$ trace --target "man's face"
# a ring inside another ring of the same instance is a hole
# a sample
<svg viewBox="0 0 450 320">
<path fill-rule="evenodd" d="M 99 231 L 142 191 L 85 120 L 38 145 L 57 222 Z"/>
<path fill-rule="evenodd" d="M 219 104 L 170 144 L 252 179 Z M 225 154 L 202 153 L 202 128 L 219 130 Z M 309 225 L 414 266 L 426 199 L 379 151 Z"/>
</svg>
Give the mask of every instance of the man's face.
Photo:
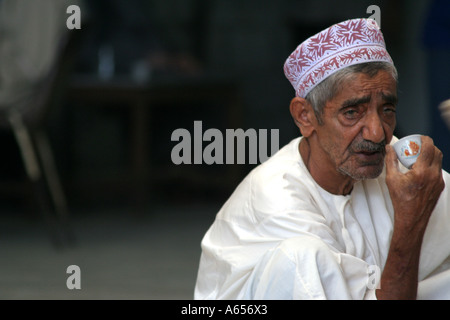
<svg viewBox="0 0 450 320">
<path fill-rule="evenodd" d="M 327 163 L 334 166 L 341 173 L 357 180 L 376 178 L 383 171 L 385 152 L 384 145 L 390 143 L 396 123 L 395 112 L 397 100 L 396 83 L 390 74 L 384 71 L 379 71 L 373 78 L 361 73 L 356 74 L 352 79 L 344 83 L 338 94 L 331 100 L 327 102 L 322 114 L 323 124 L 315 127 L 320 147 L 328 156 Z"/>
</svg>

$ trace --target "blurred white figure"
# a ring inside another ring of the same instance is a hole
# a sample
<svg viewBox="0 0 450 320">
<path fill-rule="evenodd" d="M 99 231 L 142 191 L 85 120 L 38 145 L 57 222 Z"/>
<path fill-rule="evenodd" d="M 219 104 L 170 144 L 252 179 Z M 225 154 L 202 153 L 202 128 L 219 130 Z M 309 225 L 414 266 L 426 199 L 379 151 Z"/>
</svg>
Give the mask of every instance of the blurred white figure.
<svg viewBox="0 0 450 320">
<path fill-rule="evenodd" d="M 439 105 L 439 109 L 442 117 L 449 129 L 450 129 L 450 99 L 444 101 Z"/>
<path fill-rule="evenodd" d="M 35 88 L 48 73 L 55 59 L 59 41 L 64 33 L 69 31 L 66 25 L 66 21 L 69 16 L 66 11 L 69 5 L 80 3 L 76 0 L 1 0 L 0 5 L 0 109 L 17 108 L 27 104 L 28 99 L 32 99 Z"/>
</svg>

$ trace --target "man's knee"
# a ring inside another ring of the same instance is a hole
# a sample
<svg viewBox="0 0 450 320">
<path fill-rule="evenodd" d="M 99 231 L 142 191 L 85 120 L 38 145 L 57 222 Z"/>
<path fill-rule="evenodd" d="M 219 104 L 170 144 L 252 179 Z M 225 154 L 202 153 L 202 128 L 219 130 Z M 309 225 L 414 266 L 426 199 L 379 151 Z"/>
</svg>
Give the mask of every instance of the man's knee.
<svg viewBox="0 0 450 320">
<path fill-rule="evenodd" d="M 284 240 L 276 247 L 266 253 L 256 266 L 251 276 L 249 289 L 250 289 L 252 298 L 271 299 L 275 297 L 281 299 L 292 299 L 294 292 L 302 292 L 302 295 L 314 296 L 314 289 L 309 287 L 307 279 L 309 276 L 317 278 L 321 277 L 321 264 L 330 264 L 330 259 L 334 260 L 331 252 L 328 246 L 320 239 L 307 236 L 302 236 Z"/>
<path fill-rule="evenodd" d="M 298 237 L 291 238 L 283 241 L 278 245 L 276 250 L 280 250 L 282 252 L 292 260 L 295 261 L 301 261 L 305 259 L 309 261 L 326 258 L 330 257 L 332 254 L 329 246 L 324 243 L 321 239 L 310 236 L 300 236 Z"/>
</svg>

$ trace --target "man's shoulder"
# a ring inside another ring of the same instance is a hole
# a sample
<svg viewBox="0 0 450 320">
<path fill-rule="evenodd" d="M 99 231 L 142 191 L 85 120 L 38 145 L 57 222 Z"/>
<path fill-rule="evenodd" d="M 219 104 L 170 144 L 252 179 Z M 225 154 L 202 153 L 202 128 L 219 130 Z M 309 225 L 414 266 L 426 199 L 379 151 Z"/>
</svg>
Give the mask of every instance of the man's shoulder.
<svg viewBox="0 0 450 320">
<path fill-rule="evenodd" d="M 247 178 L 249 186 L 250 198 L 254 206 L 259 208 L 264 207 L 264 209 L 282 210 L 282 208 L 290 205 L 296 199 L 303 199 L 306 197 L 301 197 L 302 193 L 308 193 L 310 180 L 308 172 L 304 166 L 298 150 L 298 146 L 301 138 L 298 138 L 291 141 L 265 162 L 254 169 Z"/>
<path fill-rule="evenodd" d="M 249 177 L 254 185 L 259 186 L 266 186 L 270 187 L 269 183 L 284 180 L 287 176 L 294 175 L 302 175 L 302 161 L 298 150 L 298 146 L 301 138 L 295 138 L 279 150 L 266 161 L 255 168 L 249 175 Z"/>
</svg>

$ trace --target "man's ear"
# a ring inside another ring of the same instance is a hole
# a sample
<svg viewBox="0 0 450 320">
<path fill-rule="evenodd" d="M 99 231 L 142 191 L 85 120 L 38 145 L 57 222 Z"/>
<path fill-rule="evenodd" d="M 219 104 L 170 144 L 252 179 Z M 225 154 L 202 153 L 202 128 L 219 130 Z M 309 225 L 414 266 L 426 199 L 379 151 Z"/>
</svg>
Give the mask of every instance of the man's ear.
<svg viewBox="0 0 450 320">
<path fill-rule="evenodd" d="M 304 98 L 299 97 L 295 97 L 291 100 L 290 107 L 290 112 L 293 119 L 295 123 L 300 130 L 301 134 L 305 137 L 309 137 L 314 131 L 317 123 L 314 111 L 312 107 Z"/>
</svg>

